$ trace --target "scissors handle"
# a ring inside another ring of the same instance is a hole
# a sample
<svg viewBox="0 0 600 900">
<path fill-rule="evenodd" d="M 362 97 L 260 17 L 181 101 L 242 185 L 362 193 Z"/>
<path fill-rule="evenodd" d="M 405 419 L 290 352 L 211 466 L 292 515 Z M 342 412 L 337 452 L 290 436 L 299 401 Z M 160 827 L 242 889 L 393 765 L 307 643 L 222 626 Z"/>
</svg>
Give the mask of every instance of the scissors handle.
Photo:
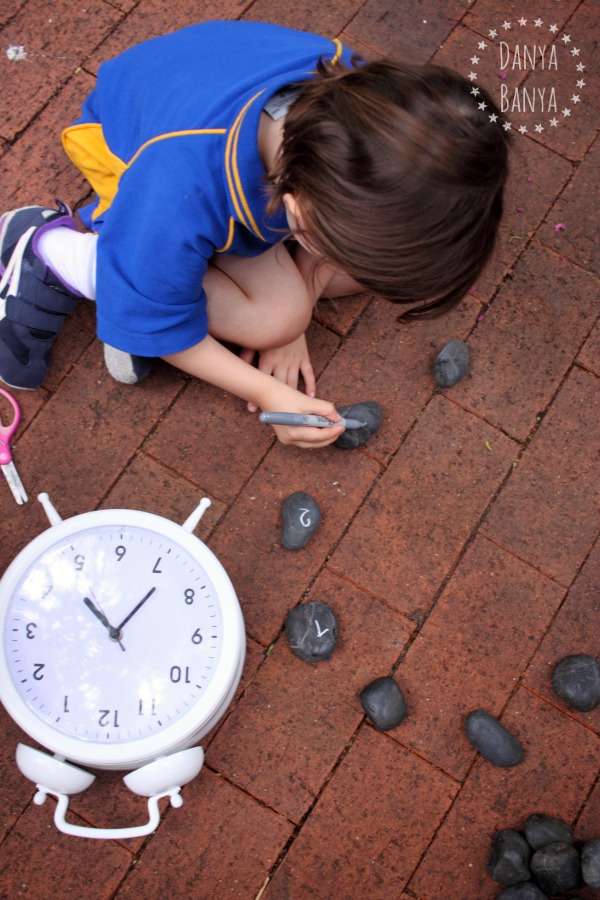
<svg viewBox="0 0 600 900">
<path fill-rule="evenodd" d="M 20 408 L 17 402 L 9 392 L 0 387 L 0 393 L 8 400 L 12 407 L 14 415 L 10 423 L 4 426 L 0 420 L 0 440 L 7 444 L 16 431 L 20 421 Z"/>
</svg>

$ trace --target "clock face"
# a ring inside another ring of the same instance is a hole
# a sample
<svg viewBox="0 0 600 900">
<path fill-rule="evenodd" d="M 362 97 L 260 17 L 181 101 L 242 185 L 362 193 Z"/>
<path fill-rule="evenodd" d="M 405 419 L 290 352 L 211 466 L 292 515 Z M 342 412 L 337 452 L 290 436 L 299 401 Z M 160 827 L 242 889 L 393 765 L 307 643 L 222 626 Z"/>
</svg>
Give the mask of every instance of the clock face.
<svg viewBox="0 0 600 900">
<path fill-rule="evenodd" d="M 82 742 L 108 747 L 144 740 L 179 722 L 204 697 L 219 669 L 224 645 L 223 610 L 213 582 L 196 554 L 172 535 L 132 524 L 110 524 L 80 529 L 63 537 L 28 560 L 11 591 L 4 617 L 4 657 L 15 690 L 31 712 L 54 731 Z"/>
</svg>

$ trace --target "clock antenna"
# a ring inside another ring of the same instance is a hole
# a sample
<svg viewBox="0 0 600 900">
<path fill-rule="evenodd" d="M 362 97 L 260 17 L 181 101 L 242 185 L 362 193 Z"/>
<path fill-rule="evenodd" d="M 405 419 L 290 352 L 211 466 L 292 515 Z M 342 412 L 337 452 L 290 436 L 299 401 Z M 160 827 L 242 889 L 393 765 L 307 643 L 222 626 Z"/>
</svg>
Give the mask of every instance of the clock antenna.
<svg viewBox="0 0 600 900">
<path fill-rule="evenodd" d="M 48 493 L 40 493 L 37 498 L 42 505 L 49 521 L 52 526 L 57 525 L 63 520 L 51 502 Z"/>
<path fill-rule="evenodd" d="M 192 533 L 200 521 L 205 511 L 211 504 L 211 500 L 207 498 L 203 498 L 195 509 L 182 525 L 183 529 L 191 533 Z"/>
</svg>

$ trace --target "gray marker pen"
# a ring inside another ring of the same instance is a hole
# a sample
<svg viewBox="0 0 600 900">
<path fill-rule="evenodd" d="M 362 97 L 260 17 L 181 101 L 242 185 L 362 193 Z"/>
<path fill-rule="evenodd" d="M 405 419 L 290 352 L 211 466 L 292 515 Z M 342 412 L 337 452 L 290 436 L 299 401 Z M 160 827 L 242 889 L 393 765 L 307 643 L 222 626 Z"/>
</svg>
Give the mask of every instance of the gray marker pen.
<svg viewBox="0 0 600 900">
<path fill-rule="evenodd" d="M 276 425 L 306 426 L 323 428 L 330 427 L 334 427 L 341 424 L 348 429 L 355 429 L 366 426 L 366 423 L 352 418 L 345 419 L 343 418 L 338 422 L 333 422 L 323 416 L 313 415 L 305 415 L 296 413 L 278 412 L 262 412 L 259 416 L 260 421 L 266 424 Z"/>
</svg>

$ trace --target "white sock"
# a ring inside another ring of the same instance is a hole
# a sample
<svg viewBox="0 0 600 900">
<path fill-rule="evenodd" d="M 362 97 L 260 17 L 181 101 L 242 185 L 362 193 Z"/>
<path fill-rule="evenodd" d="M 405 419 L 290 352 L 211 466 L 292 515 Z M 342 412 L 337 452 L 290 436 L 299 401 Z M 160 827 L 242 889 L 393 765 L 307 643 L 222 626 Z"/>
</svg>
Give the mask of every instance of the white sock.
<svg viewBox="0 0 600 900">
<path fill-rule="evenodd" d="M 96 262 L 97 234 L 82 233 L 60 226 L 47 231 L 40 236 L 37 248 L 38 255 L 66 287 L 86 298 L 96 300 Z"/>
</svg>

